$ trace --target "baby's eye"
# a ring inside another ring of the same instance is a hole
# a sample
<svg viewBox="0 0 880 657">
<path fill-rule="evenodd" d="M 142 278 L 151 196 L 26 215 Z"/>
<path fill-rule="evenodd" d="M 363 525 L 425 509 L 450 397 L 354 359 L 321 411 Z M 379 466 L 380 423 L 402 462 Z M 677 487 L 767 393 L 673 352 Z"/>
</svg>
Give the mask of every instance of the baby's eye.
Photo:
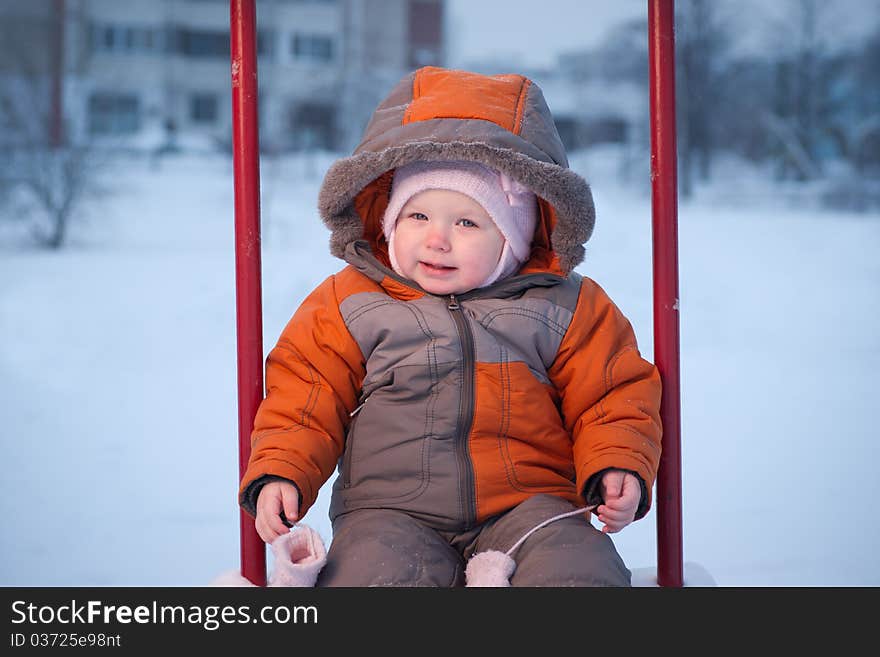
<svg viewBox="0 0 880 657">
<path fill-rule="evenodd" d="M 425 214 L 418 212 L 414 212 L 410 214 L 410 217 L 416 220 L 420 221 L 424 221 L 428 220 L 428 218 Z"/>
<path fill-rule="evenodd" d="M 461 225 L 465 227 L 477 227 L 477 224 L 470 220 L 466 218 L 461 218 L 459 221 L 459 225 Z"/>
</svg>

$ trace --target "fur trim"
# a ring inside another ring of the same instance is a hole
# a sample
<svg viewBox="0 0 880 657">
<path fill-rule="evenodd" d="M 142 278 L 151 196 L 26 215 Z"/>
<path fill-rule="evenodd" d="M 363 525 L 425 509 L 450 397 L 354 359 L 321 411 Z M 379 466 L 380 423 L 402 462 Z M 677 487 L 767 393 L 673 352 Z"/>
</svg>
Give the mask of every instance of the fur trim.
<svg viewBox="0 0 880 657">
<path fill-rule="evenodd" d="M 553 163 L 540 161 L 521 153 L 480 142 L 413 142 L 375 152 L 362 152 L 334 163 L 327 172 L 319 194 L 318 207 L 322 219 L 331 232 L 330 248 L 333 255 L 343 259 L 347 244 L 363 237 L 363 224 L 352 203 L 362 189 L 385 172 L 416 160 L 442 161 L 451 160 L 475 161 L 496 169 L 520 182 L 555 207 L 558 222 L 551 236 L 552 247 L 566 276 L 584 259 L 584 244 L 591 236 L 595 221 L 595 211 L 590 187 L 584 179 L 572 170 Z"/>
</svg>

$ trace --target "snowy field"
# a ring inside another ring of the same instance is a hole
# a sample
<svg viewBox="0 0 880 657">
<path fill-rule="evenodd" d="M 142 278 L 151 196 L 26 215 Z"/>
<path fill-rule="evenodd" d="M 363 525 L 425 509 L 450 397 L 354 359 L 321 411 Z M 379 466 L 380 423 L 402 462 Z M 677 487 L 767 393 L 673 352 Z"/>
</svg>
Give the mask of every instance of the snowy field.
<svg viewBox="0 0 880 657">
<path fill-rule="evenodd" d="M 232 173 L 228 158 L 192 155 L 165 159 L 158 168 L 139 158 L 120 159 L 106 174 L 114 193 L 89 203 L 89 219 L 75 228 L 69 246 L 57 254 L 22 246 L 6 225 L 0 244 L 0 417 L 4 476 L 0 485 L 0 586 L 200 586 L 238 565 L 237 436 Z M 702 566 L 719 586 L 880 586 L 880 532 L 876 380 L 880 365 L 880 216 L 792 208 L 759 175 L 745 176 L 737 170 L 680 207 L 683 516 L 685 561 Z M 327 233 L 315 211 L 318 186 L 330 159 L 263 161 L 263 281 L 264 347 L 267 352 L 296 306 L 315 285 L 343 265 L 328 254 Z M 598 226 L 579 271 L 602 284 L 633 322 L 644 356 L 652 358 L 650 203 L 648 188 L 617 183 L 615 157 L 574 157 L 573 165 L 594 184 Z M 650 568 L 656 563 L 655 512 L 613 537 L 630 569 Z M 329 541 L 329 483 L 305 520 Z"/>
</svg>

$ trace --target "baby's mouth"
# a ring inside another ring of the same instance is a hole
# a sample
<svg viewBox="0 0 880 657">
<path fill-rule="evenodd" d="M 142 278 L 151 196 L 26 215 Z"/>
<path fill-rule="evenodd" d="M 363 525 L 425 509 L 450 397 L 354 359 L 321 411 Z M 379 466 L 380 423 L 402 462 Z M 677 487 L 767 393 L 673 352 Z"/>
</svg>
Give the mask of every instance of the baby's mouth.
<svg viewBox="0 0 880 657">
<path fill-rule="evenodd" d="M 442 273 L 449 272 L 456 269 L 455 267 L 448 266 L 420 261 L 420 263 L 424 268 L 430 272 Z"/>
</svg>

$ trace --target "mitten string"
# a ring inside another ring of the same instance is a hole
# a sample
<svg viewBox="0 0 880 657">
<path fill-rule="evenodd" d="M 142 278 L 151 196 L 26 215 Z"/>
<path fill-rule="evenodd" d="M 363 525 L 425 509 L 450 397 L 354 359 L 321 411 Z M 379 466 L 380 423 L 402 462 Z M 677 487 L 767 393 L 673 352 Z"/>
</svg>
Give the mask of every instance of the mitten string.
<svg viewBox="0 0 880 657">
<path fill-rule="evenodd" d="M 594 510 L 599 505 L 592 505 L 557 515 L 545 520 L 531 529 L 516 542 L 505 554 L 512 557 L 512 555 L 521 545 L 526 539 L 536 531 L 557 520 Z"/>
</svg>

